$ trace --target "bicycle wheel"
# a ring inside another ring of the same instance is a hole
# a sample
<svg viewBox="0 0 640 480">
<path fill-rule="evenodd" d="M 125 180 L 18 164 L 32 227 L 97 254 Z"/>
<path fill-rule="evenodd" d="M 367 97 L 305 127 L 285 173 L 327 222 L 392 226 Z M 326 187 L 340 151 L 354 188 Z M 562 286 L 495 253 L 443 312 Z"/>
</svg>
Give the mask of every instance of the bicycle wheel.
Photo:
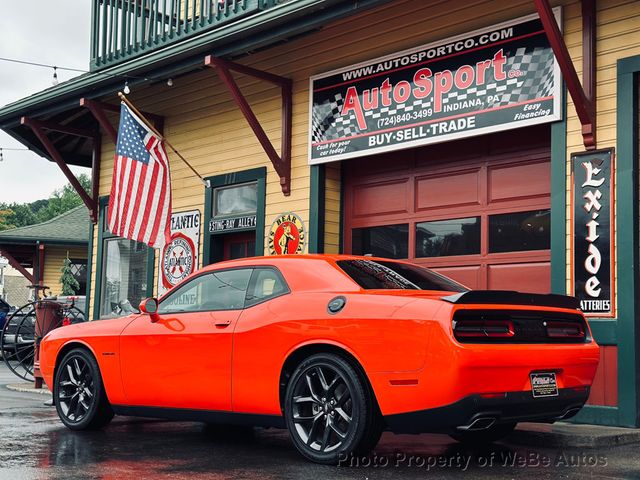
<svg viewBox="0 0 640 480">
<path fill-rule="evenodd" d="M 8 368 L 17 376 L 25 380 L 31 381 L 34 379 L 33 374 L 33 366 L 35 354 L 35 324 L 36 320 L 35 307 L 35 303 L 30 303 L 25 305 L 8 318 L 3 329 L 0 341 L 0 349 L 4 361 Z"/>
</svg>

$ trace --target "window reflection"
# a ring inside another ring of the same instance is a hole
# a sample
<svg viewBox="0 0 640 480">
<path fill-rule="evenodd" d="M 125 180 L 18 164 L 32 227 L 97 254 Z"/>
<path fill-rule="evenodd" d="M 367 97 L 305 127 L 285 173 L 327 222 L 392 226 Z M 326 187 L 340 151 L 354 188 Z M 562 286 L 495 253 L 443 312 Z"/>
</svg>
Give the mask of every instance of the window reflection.
<svg viewBox="0 0 640 480">
<path fill-rule="evenodd" d="M 141 300 L 146 297 L 147 289 L 148 257 L 148 248 L 144 244 L 120 238 L 105 239 L 104 250 L 104 257 L 102 273 L 102 281 L 100 313 L 100 318 L 122 316 L 137 312 L 137 308 Z"/>
<path fill-rule="evenodd" d="M 397 259 L 408 258 L 408 224 L 401 224 L 352 229 L 352 252 L 356 255 L 363 255 L 370 254 L 377 257 L 381 257 Z"/>
<path fill-rule="evenodd" d="M 472 218 L 452 219 L 427 222 L 423 222 L 416 225 L 416 257 L 433 257 L 459 255 L 480 254 L 481 233 L 480 228 L 481 222 L 479 217 L 470 217 Z"/>
<path fill-rule="evenodd" d="M 550 210 L 542 210 L 493 215 L 489 216 L 489 252 L 494 253 L 533 250 L 542 250 L 550 248 Z"/>
<path fill-rule="evenodd" d="M 257 182 L 253 183 L 216 188 L 214 192 L 214 217 L 244 214 L 256 212 L 257 206 Z"/>
</svg>

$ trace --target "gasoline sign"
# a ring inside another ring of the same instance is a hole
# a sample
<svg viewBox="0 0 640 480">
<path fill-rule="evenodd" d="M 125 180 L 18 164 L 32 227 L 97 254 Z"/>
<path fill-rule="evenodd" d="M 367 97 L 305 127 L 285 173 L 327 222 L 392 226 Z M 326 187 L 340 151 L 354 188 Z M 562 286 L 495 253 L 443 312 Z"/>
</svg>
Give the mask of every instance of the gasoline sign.
<svg viewBox="0 0 640 480">
<path fill-rule="evenodd" d="M 532 15 L 449 39 L 315 76 L 311 78 L 310 140 L 309 163 L 316 164 L 416 146 L 559 120 L 561 116 L 560 101 L 561 78 L 559 68 L 538 16 Z M 558 19 L 561 11 L 555 8 L 554 13 Z"/>
</svg>

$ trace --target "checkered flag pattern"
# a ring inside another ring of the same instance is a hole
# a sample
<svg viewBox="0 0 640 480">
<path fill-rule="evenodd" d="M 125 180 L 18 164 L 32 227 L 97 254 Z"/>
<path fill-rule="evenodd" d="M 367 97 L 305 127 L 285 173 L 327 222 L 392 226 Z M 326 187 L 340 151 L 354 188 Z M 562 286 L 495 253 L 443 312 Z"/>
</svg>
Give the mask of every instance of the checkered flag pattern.
<svg viewBox="0 0 640 480">
<path fill-rule="evenodd" d="M 446 105 L 468 100 L 475 103 L 467 108 L 455 108 L 456 114 L 487 108 L 492 108 L 550 96 L 554 87 L 554 57 L 551 49 L 542 47 L 531 48 L 521 47 L 513 51 L 504 51 L 507 58 L 505 65 L 505 72 L 518 70 L 524 73 L 519 77 L 509 78 L 460 91 L 452 90 L 442 97 L 442 102 L 445 109 L 444 116 L 446 116 Z M 333 97 L 313 106 L 312 127 L 312 143 L 348 137 L 360 132 L 355 115 L 352 111 L 346 116 L 341 115 L 344 98 L 342 93 L 337 93 Z M 382 107 L 364 112 L 368 124 L 372 127 L 376 124 L 378 119 L 433 107 L 433 96 L 422 99 L 415 99 L 411 102 Z M 488 95 L 500 99 L 488 105 L 487 100 Z M 477 105 L 478 98 L 482 101 L 482 106 Z"/>
</svg>

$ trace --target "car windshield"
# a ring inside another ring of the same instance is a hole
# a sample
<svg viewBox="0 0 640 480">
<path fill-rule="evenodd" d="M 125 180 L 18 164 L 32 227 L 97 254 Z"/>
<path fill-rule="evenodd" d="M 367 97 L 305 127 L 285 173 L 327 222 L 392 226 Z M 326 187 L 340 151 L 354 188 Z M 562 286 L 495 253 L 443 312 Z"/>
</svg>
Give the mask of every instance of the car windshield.
<svg viewBox="0 0 640 480">
<path fill-rule="evenodd" d="M 465 287 L 448 278 L 422 267 L 396 262 L 361 260 L 342 260 L 337 262 L 338 266 L 362 288 L 368 289 L 436 290 L 440 291 L 461 292 L 468 291 Z"/>
</svg>

